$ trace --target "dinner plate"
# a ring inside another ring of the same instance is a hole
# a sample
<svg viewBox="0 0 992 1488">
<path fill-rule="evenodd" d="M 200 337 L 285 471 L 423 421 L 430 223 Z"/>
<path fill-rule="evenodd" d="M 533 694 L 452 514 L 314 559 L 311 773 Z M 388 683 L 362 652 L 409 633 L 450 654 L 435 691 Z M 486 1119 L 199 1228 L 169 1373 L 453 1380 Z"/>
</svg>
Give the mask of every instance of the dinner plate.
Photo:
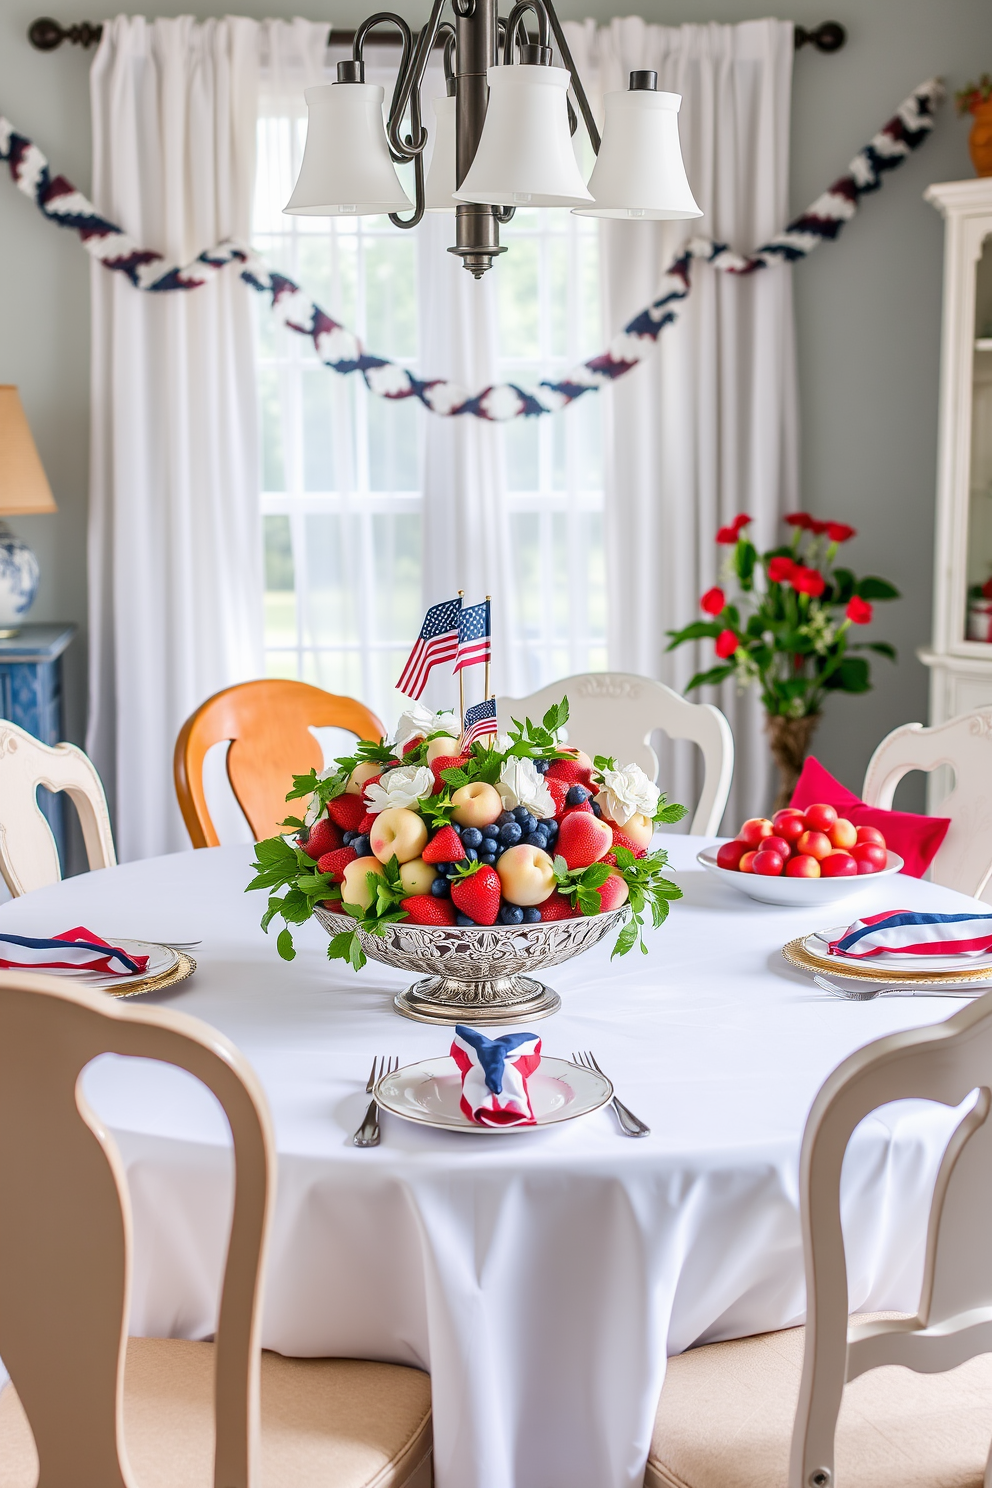
<svg viewBox="0 0 992 1488">
<path fill-rule="evenodd" d="M 988 970 L 992 975 L 992 952 L 971 956 L 896 956 L 891 954 L 867 958 L 855 958 L 832 955 L 828 948 L 828 941 L 839 939 L 847 930 L 847 925 L 814 932 L 805 938 L 802 945 L 808 954 L 833 969 L 855 967 L 876 972 L 882 981 L 890 971 L 909 972 L 925 975 L 934 972 L 954 972 Z"/>
<path fill-rule="evenodd" d="M 488 1127 L 472 1121 L 460 1110 L 462 1084 L 458 1066 L 449 1054 L 411 1064 L 383 1077 L 375 1088 L 375 1098 L 380 1108 L 408 1120 L 440 1129 L 489 1134 L 505 1134 L 525 1132 L 570 1120 L 597 1110 L 612 1098 L 613 1088 L 608 1078 L 598 1072 L 577 1066 L 561 1058 L 542 1057 L 540 1067 L 528 1078 L 528 1088 L 536 1124 L 505 1127 Z"/>
<path fill-rule="evenodd" d="M 124 975 L 91 972 L 84 968 L 71 973 L 85 981 L 88 985 L 103 989 L 123 988 L 140 981 L 157 980 L 178 965 L 180 953 L 172 947 L 140 940 L 104 937 L 114 947 L 123 951 L 132 959 L 141 956 L 148 956 L 147 968 L 140 972 Z"/>
<path fill-rule="evenodd" d="M 869 886 L 882 878 L 898 873 L 904 865 L 904 859 L 888 850 L 886 867 L 875 874 L 832 878 L 804 878 L 768 877 L 720 868 L 716 861 L 717 847 L 702 849 L 697 855 L 697 861 L 717 878 L 757 901 L 782 906 L 814 908 L 835 902 Z"/>
</svg>

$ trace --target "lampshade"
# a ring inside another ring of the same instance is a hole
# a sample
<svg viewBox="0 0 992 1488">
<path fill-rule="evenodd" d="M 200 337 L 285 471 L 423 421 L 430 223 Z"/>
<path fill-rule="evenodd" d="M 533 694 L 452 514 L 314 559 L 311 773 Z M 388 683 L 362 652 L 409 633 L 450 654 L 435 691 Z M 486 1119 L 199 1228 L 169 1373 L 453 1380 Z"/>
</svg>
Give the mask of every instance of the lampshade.
<svg viewBox="0 0 992 1488">
<path fill-rule="evenodd" d="M 16 386 L 0 384 L 0 513 L 10 515 L 55 512 L 57 508 L 43 467 L 32 437 Z"/>
<path fill-rule="evenodd" d="M 680 148 L 678 116 L 682 95 L 656 91 L 651 84 L 639 84 L 626 91 L 608 93 L 605 97 L 605 118 L 601 148 L 588 185 L 595 204 L 576 208 L 576 215 L 661 220 L 684 219 L 702 216 L 689 188 Z M 656 75 L 635 73 L 631 79 L 652 78 Z"/>
<path fill-rule="evenodd" d="M 346 81 L 315 86 L 304 90 L 308 109 L 308 127 L 304 155 L 296 185 L 285 210 L 286 214 L 322 216 L 355 215 L 377 215 L 408 210 L 412 205 L 399 180 L 389 152 L 382 113 L 383 87 L 372 84 Z"/>
<path fill-rule="evenodd" d="M 425 184 L 425 211 L 455 213 L 457 205 L 452 196 L 456 189 L 456 157 L 455 96 L 433 97 L 432 104 L 436 122 L 433 132 L 433 153 Z"/>
<path fill-rule="evenodd" d="M 583 205 L 594 200 L 582 181 L 569 133 L 566 98 L 571 75 L 565 69 L 517 63 L 488 68 L 489 100 L 483 130 L 475 157 L 461 188 L 455 192 L 456 200 L 504 206 L 570 207 Z"/>
</svg>

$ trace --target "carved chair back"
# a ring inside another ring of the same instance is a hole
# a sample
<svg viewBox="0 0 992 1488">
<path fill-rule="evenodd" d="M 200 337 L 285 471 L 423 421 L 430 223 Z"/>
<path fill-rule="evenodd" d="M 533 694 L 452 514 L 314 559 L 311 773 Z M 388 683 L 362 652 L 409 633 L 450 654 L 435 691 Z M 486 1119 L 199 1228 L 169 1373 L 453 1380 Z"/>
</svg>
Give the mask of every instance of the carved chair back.
<svg viewBox="0 0 992 1488">
<path fill-rule="evenodd" d="M 105 793 L 97 770 L 82 750 L 68 742 L 49 747 L 12 722 L 0 721 L 0 873 L 14 897 L 60 881 L 61 870 L 55 838 L 37 800 L 38 786 L 65 793 L 72 799 L 80 820 L 89 867 L 93 869 L 115 866 L 117 860 Z"/>
<path fill-rule="evenodd" d="M 729 723 L 721 711 L 712 705 L 691 703 L 674 690 L 651 678 L 620 672 L 598 672 L 564 678 L 526 697 L 498 699 L 499 727 L 506 730 L 511 717 L 540 719 L 550 706 L 566 695 L 569 702 L 568 736 L 570 743 L 591 755 L 615 756 L 620 764 L 637 763 L 653 781 L 658 779 L 659 761 L 649 742 L 652 732 L 658 728 L 673 739 L 687 739 L 698 745 L 704 756 L 704 785 L 689 828 L 692 834 L 713 835 L 718 831 L 730 790 L 734 760 L 734 742 Z"/>
</svg>

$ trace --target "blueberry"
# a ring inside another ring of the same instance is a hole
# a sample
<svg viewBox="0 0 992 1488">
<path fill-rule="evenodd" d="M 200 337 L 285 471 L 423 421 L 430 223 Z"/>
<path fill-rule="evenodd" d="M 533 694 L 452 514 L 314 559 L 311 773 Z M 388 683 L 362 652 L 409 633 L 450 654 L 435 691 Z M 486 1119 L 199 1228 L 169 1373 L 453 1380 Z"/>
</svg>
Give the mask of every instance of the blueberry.
<svg viewBox="0 0 992 1488">
<path fill-rule="evenodd" d="M 547 848 L 548 844 L 548 840 L 547 836 L 544 832 L 536 831 L 531 831 L 524 839 L 525 844 L 539 848 L 543 850 Z"/>
<path fill-rule="evenodd" d="M 462 844 L 464 848 L 480 848 L 482 841 L 482 833 L 478 828 L 472 827 L 468 827 L 463 830 L 462 835 Z"/>
<path fill-rule="evenodd" d="M 432 882 L 430 891 L 433 896 L 439 898 L 446 898 L 450 896 L 450 885 L 447 879 L 442 876 L 438 876 Z"/>
<path fill-rule="evenodd" d="M 515 821 L 522 824 L 526 821 L 530 814 L 527 807 L 522 806 L 518 806 L 513 809 L 512 816 Z"/>
<path fill-rule="evenodd" d="M 539 775 L 546 775 L 550 767 L 551 761 L 542 759 L 538 759 L 533 761 L 536 770 Z"/>
<path fill-rule="evenodd" d="M 566 795 L 566 803 L 571 806 L 580 805 L 584 803 L 590 797 L 591 793 L 583 786 L 577 784 L 570 787 Z"/>
<path fill-rule="evenodd" d="M 540 825 L 546 832 L 550 840 L 554 839 L 558 836 L 559 830 L 559 824 L 554 818 L 541 823 Z"/>
<path fill-rule="evenodd" d="M 514 821 L 514 817 L 512 811 L 504 810 L 496 819 L 495 825 L 502 828 Z"/>
<path fill-rule="evenodd" d="M 350 845 L 357 834 L 350 831 L 345 831 L 342 835 L 344 845 Z"/>
<path fill-rule="evenodd" d="M 474 927 L 476 922 L 466 915 L 462 913 L 458 913 L 456 916 L 456 925 L 463 927 Z"/>
<path fill-rule="evenodd" d="M 371 855 L 371 847 L 369 835 L 354 835 L 350 845 L 353 849 L 359 858 Z"/>
<path fill-rule="evenodd" d="M 522 819 L 520 824 L 525 834 L 535 832 L 537 825 L 537 819 L 532 813 L 528 812 L 526 819 Z"/>
<path fill-rule="evenodd" d="M 500 924 L 509 925 L 515 925 L 523 922 L 525 912 L 521 907 L 510 904 L 504 904 L 500 910 L 499 915 Z"/>
<path fill-rule="evenodd" d="M 462 833 L 462 826 L 458 823 L 452 820 L 449 824 L 458 836 L 460 837 Z"/>
<path fill-rule="evenodd" d="M 478 850 L 474 847 L 466 847 L 465 851 L 466 859 L 471 862 L 474 862 L 478 860 L 479 856 Z"/>
<path fill-rule="evenodd" d="M 500 832 L 500 828 L 494 823 L 485 826 L 481 829 L 482 837 L 487 839 L 498 840 Z"/>
<path fill-rule="evenodd" d="M 478 862 L 488 866 L 494 866 L 496 859 L 495 853 L 489 852 L 480 852 Z"/>
<path fill-rule="evenodd" d="M 523 910 L 523 923 L 536 923 L 541 921 L 541 912 L 537 906 L 528 907 Z"/>
<path fill-rule="evenodd" d="M 592 812 L 597 817 L 602 817 L 602 808 L 594 799 L 592 802 Z"/>
<path fill-rule="evenodd" d="M 501 843 L 496 843 L 494 849 L 494 855 L 496 859 L 500 858 L 505 851 L 507 850 L 505 845 Z"/>
<path fill-rule="evenodd" d="M 519 843 L 523 834 L 522 829 L 519 823 L 511 820 L 508 824 L 503 825 L 500 829 L 499 839 L 505 848 Z"/>
</svg>

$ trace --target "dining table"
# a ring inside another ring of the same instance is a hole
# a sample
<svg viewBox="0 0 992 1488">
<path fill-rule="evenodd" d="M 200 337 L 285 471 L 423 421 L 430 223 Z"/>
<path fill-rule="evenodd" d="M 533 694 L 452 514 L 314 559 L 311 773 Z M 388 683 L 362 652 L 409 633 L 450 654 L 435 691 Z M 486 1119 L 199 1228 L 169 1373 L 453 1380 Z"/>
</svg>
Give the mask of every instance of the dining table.
<svg viewBox="0 0 992 1488">
<path fill-rule="evenodd" d="M 806 1308 L 797 1175 L 804 1122 L 820 1085 L 841 1060 L 873 1038 L 947 1018 L 965 1002 L 945 994 L 849 1001 L 823 990 L 781 955 L 794 936 L 885 909 L 973 909 L 975 900 L 917 878 L 864 879 L 842 904 L 810 909 L 759 904 L 700 868 L 695 854 L 718 839 L 668 834 L 661 840 L 682 893 L 662 928 L 645 932 L 648 951 L 611 960 L 612 938 L 544 975 L 562 997 L 561 1011 L 534 1026 L 549 1057 L 590 1049 L 624 1101 L 651 1129 L 639 1140 L 624 1136 L 610 1106 L 554 1126 L 468 1133 L 432 1129 L 383 1112 L 380 1145 L 361 1150 L 351 1140 L 367 1108 L 366 1080 L 376 1056 L 395 1056 L 401 1065 L 447 1053 L 453 1030 L 399 1017 L 392 1000 L 410 976 L 371 961 L 360 971 L 326 957 L 327 937 L 316 922 L 295 929 L 296 959 L 284 962 L 259 924 L 265 894 L 248 891 L 251 849 L 243 844 L 179 853 L 86 873 L 0 905 L 0 930 L 44 937 L 81 925 L 105 937 L 196 943 L 194 975 L 145 999 L 205 1020 L 233 1040 L 257 1070 L 274 1117 L 279 1167 L 264 1296 L 262 1346 L 288 1355 L 357 1357 L 417 1366 L 431 1373 L 437 1488 L 640 1488 L 667 1357 L 696 1345 L 799 1324 Z M 84 1072 L 84 1094 L 114 1134 L 126 1168 L 134 1225 L 131 1333 L 204 1340 L 214 1334 L 232 1198 L 232 1159 L 227 1123 L 213 1097 L 189 1075 L 162 1063 L 103 1055 Z M 842 1206 L 851 1310 L 916 1310 L 928 1210 L 938 1161 L 961 1112 L 926 1102 L 900 1102 L 877 1110 L 855 1131 L 843 1167 Z"/>
</svg>

